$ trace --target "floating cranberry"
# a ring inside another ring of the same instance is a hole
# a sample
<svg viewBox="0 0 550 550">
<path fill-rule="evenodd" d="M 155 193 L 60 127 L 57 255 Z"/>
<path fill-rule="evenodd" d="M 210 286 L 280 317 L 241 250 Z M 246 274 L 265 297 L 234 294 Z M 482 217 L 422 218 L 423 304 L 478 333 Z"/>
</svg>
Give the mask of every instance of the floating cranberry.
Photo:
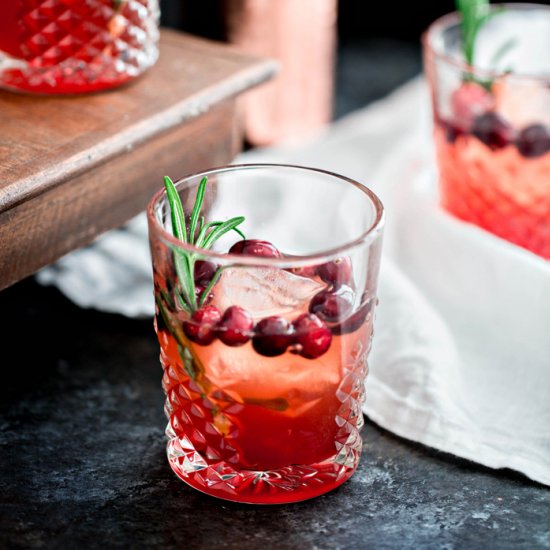
<svg viewBox="0 0 550 550">
<path fill-rule="evenodd" d="M 295 340 L 301 347 L 300 354 L 306 358 L 313 359 L 321 356 L 329 349 L 332 339 L 332 335 L 326 324 L 322 321 L 315 314 L 307 313 L 297 318 L 293 323 L 295 334 Z"/>
<path fill-rule="evenodd" d="M 183 329 L 189 340 L 201 345 L 208 345 L 215 339 L 215 328 L 222 316 L 219 310 L 214 306 L 208 305 L 196 310 L 191 316 L 189 320 L 183 323 Z"/>
<path fill-rule="evenodd" d="M 475 118 L 493 109 L 495 103 L 494 96 L 485 88 L 481 85 L 475 82 L 465 82 L 451 94 L 451 106 L 454 118 L 462 128 L 466 128 L 470 126 Z"/>
<path fill-rule="evenodd" d="M 251 315 L 246 310 L 239 306 L 230 306 L 225 312 L 217 328 L 217 334 L 219 339 L 228 346 L 239 346 L 245 344 L 250 338 L 254 323 Z"/>
<path fill-rule="evenodd" d="M 362 304 L 360 308 L 345 320 L 331 328 L 333 334 L 338 335 L 353 333 L 363 325 L 372 309 L 374 301 L 370 300 Z"/>
<path fill-rule="evenodd" d="M 254 256 L 280 258 L 280 251 L 272 244 L 267 241 L 252 239 L 247 239 L 236 242 L 230 249 L 228 253 Z"/>
<path fill-rule="evenodd" d="M 520 153 L 527 158 L 533 158 L 541 156 L 550 150 L 550 129 L 542 124 L 532 124 L 521 131 L 516 142 L 516 145 Z"/>
<path fill-rule="evenodd" d="M 324 281 L 331 284 L 348 284 L 351 282 L 352 274 L 352 266 L 349 257 L 342 257 L 326 263 L 319 266 L 317 271 L 320 278 Z"/>
<path fill-rule="evenodd" d="M 312 278 L 316 276 L 318 267 L 316 266 L 303 266 L 305 267 L 300 267 L 290 268 L 289 271 L 294 274 L 298 276 L 309 278 Z"/>
<path fill-rule="evenodd" d="M 315 295 L 312 299 L 309 306 L 309 311 L 315 314 L 323 320 L 330 323 L 336 322 L 346 317 L 351 311 L 354 299 L 354 294 L 352 289 L 346 285 L 342 285 L 332 290 L 324 290 Z"/>
<path fill-rule="evenodd" d="M 278 356 L 284 353 L 288 347 L 294 342 L 293 332 L 293 328 L 287 320 L 281 317 L 273 316 L 262 319 L 255 327 L 255 334 L 252 340 L 253 347 L 259 354 L 270 357 Z"/>
<path fill-rule="evenodd" d="M 214 276 L 218 268 L 216 264 L 212 262 L 203 260 L 199 260 L 195 262 L 194 273 L 194 279 L 196 284 L 206 287 L 210 282 Z"/>
<path fill-rule="evenodd" d="M 494 150 L 502 148 L 511 143 L 514 139 L 514 130 L 511 125 L 507 123 L 504 119 L 494 112 L 490 112 L 475 118 L 472 128 L 472 133 L 481 141 Z"/>
</svg>

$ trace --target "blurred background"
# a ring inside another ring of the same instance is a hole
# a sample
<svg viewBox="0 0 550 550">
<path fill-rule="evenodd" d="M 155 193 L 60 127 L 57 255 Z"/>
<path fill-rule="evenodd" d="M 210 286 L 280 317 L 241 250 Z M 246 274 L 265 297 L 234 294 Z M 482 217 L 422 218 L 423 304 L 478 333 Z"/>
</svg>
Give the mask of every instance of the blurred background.
<svg viewBox="0 0 550 550">
<path fill-rule="evenodd" d="M 371 3 L 346 0 L 204 0 L 198 3 L 187 0 L 161 0 L 162 25 L 207 38 L 232 42 L 251 53 L 279 58 L 284 66 L 278 81 L 254 93 L 246 108 L 246 134 L 250 145 L 267 145 L 302 138 L 325 124 L 380 98 L 422 71 L 420 36 L 433 20 L 454 10 L 454 0 L 425 0 L 421 2 L 377 2 L 374 10 Z"/>
</svg>

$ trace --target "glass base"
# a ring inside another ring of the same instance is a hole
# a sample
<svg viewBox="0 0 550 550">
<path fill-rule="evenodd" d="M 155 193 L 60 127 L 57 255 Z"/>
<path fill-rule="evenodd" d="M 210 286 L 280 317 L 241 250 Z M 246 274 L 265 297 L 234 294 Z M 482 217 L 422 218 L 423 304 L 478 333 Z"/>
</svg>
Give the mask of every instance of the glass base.
<svg viewBox="0 0 550 550">
<path fill-rule="evenodd" d="M 215 461 L 207 462 L 201 454 L 197 452 L 186 438 L 174 438 L 167 443 L 167 455 L 171 468 L 179 478 L 190 486 L 210 496 L 235 502 L 254 504 L 283 504 L 303 501 L 326 493 L 338 487 L 350 478 L 355 471 L 359 462 L 361 447 L 360 438 L 351 445 L 343 447 L 341 451 L 323 462 L 307 465 L 293 465 L 268 471 L 259 471 L 238 469 L 224 461 Z"/>
<path fill-rule="evenodd" d="M 158 55 L 158 0 L 89 0 L 85 2 L 40 0 L 21 0 L 11 2 L 5 18 L 0 23 L 0 87 L 26 93 L 49 94 L 73 94 L 99 91 L 121 85 L 137 77 L 156 62 Z"/>
<path fill-rule="evenodd" d="M 2 61 L 0 58 L 0 88 L 18 92 L 48 95 L 78 94 L 83 93 L 96 92 L 120 86 L 140 76 L 144 71 L 155 63 L 158 56 L 155 46 L 150 51 L 143 54 L 142 58 L 143 62 L 141 66 L 126 66 L 119 61 L 112 59 L 107 59 L 92 66 L 77 60 L 69 60 L 58 66 L 37 68 L 21 62 L 22 68 L 4 69 Z"/>
</svg>

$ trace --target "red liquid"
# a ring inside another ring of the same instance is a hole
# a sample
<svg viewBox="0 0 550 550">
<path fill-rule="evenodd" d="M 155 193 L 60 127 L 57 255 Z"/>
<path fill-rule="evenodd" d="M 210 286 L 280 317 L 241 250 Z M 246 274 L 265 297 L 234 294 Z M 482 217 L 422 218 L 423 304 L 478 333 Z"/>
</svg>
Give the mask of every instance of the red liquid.
<svg viewBox="0 0 550 550">
<path fill-rule="evenodd" d="M 119 85 L 137 76 L 156 61 L 156 40 L 155 15 L 147 6 L 148 0 L 127 1 L 105 0 L 0 0 L 0 50 L 8 54 L 11 58 L 0 63 L 0 86 L 25 91 L 61 94 L 97 91 Z"/>
<path fill-rule="evenodd" d="M 464 220 L 475 224 L 509 241 L 550 260 L 550 152 L 535 158 L 527 158 L 521 155 L 512 143 L 494 151 L 471 134 L 460 135 L 453 140 L 447 138 L 446 130 L 438 124 L 435 135 L 442 205 L 451 213 Z"/>
<path fill-rule="evenodd" d="M 176 474 L 189 485 L 210 495 L 234 501 L 269 504 L 300 501 L 328 492 L 348 479 L 356 469 L 361 451 L 361 441 L 363 384 L 366 368 L 365 357 L 371 334 L 371 326 L 369 321 L 353 333 L 335 337 L 328 352 L 318 359 L 310 360 L 289 352 L 277 357 L 262 357 L 254 351 L 250 342 L 241 347 L 230 348 L 217 340 L 206 347 L 188 343 L 188 349 L 195 359 L 185 367 L 173 337 L 166 330 L 158 333 L 164 370 L 163 385 L 167 396 L 166 411 L 169 421 L 167 429 L 169 462 Z"/>
</svg>

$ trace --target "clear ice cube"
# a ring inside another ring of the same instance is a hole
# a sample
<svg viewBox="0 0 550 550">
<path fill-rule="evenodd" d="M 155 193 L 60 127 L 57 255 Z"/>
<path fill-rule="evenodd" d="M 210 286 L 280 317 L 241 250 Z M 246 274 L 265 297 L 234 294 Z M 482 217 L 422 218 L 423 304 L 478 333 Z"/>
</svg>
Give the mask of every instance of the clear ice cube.
<svg viewBox="0 0 550 550">
<path fill-rule="evenodd" d="M 262 318 L 273 315 L 279 315 L 289 318 L 295 318 L 299 312 L 306 311 L 312 297 L 324 288 L 323 284 L 315 280 L 299 276 L 279 268 L 266 268 L 236 267 L 226 269 L 215 287 L 215 304 L 222 312 L 230 306 L 237 305 L 246 309 L 256 320 Z"/>
</svg>

